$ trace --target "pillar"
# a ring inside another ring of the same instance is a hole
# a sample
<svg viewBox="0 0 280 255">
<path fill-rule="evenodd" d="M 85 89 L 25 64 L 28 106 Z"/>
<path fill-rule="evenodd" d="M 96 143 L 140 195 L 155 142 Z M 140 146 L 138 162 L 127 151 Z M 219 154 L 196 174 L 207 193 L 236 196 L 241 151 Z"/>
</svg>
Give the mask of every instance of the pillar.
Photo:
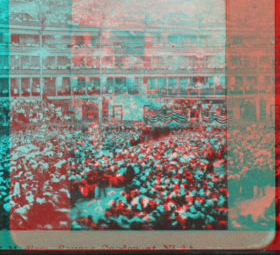
<svg viewBox="0 0 280 255">
<path fill-rule="evenodd" d="M 165 46 L 168 42 L 168 33 L 161 33 L 161 44 L 162 42 Z"/>
<path fill-rule="evenodd" d="M 112 121 L 113 112 L 113 108 L 112 105 L 113 101 L 111 98 L 109 101 L 109 107 L 108 111 L 109 117 L 109 122 Z"/>
<path fill-rule="evenodd" d="M 43 44 L 42 40 L 43 34 L 42 35 L 42 30 L 40 30 L 39 33 L 39 41 L 40 39 L 39 49 L 40 53 L 39 51 L 40 56 L 39 54 L 40 60 L 40 91 L 41 101 L 44 101 L 42 100 L 43 98 L 44 85 L 43 76 L 43 58 L 42 49 L 43 47 L 42 42 Z"/>
<path fill-rule="evenodd" d="M 260 75 L 256 78 L 258 79 L 258 84 L 257 82 L 258 86 L 258 93 L 259 93 L 261 89 L 266 88 L 264 77 L 264 75 Z"/>
<path fill-rule="evenodd" d="M 29 78 L 29 86 L 30 92 L 30 96 L 32 96 L 32 78 Z"/>
<path fill-rule="evenodd" d="M 168 77 L 164 77 L 166 78 L 166 86 L 167 94 L 166 92 L 167 96 L 169 96 L 169 93 L 168 86 L 169 88 L 168 83 Z"/>
<path fill-rule="evenodd" d="M 266 109 L 266 120 L 269 121 L 270 121 L 270 111 L 271 105 L 269 101 L 270 100 L 267 100 Z"/>
<path fill-rule="evenodd" d="M 156 78 L 155 82 L 156 80 L 156 98 L 158 94 L 158 78 Z"/>
<path fill-rule="evenodd" d="M 177 96 L 180 95 L 179 84 L 179 77 L 176 78 L 177 90 Z"/>
<path fill-rule="evenodd" d="M 18 61 L 17 69 L 21 70 L 22 69 L 21 62 L 21 56 L 14 56 L 16 57 L 16 61 Z"/>
<path fill-rule="evenodd" d="M 101 79 L 100 77 L 100 89 L 102 89 L 106 94 L 105 90 L 106 92 L 106 84 L 107 78 L 106 77 L 102 77 Z"/>
<path fill-rule="evenodd" d="M 102 71 L 103 63 L 103 49 L 102 44 L 103 30 L 104 32 L 103 27 L 101 27 L 100 32 L 99 42 L 100 48 L 99 54 L 100 62 L 100 75 L 101 73 L 103 78 L 104 77 L 103 70 Z M 99 123 L 102 123 L 102 108 L 103 92 L 103 86 L 102 79 L 100 79 L 100 88 L 99 105 Z"/>
<path fill-rule="evenodd" d="M 58 94 L 58 83 L 61 82 L 62 84 L 62 77 L 56 77 L 55 86 L 55 96 L 58 96 L 57 92 Z"/>
<path fill-rule="evenodd" d="M 256 120 L 259 121 L 260 117 L 260 98 L 258 98 L 255 100 L 256 104 Z"/>
<path fill-rule="evenodd" d="M 102 97 L 99 97 L 98 103 L 99 105 L 99 123 L 102 124 Z"/>
<path fill-rule="evenodd" d="M 16 79 L 18 79 L 18 83 L 19 87 L 18 85 L 19 89 L 19 96 L 20 98 L 22 93 L 21 92 L 21 77 Z M 41 91 L 41 93 L 42 93 L 42 92 Z"/>
<path fill-rule="evenodd" d="M 113 56 L 112 59 L 113 59 L 112 66 L 111 68 L 114 69 L 115 67 L 115 56 Z"/>
<path fill-rule="evenodd" d="M 233 105 L 232 109 L 233 113 L 233 119 L 236 120 L 240 120 L 240 100 L 233 100 Z"/>
<path fill-rule="evenodd" d="M 214 76 L 214 90 L 216 90 L 216 85 L 221 85 L 220 78 L 220 76 Z"/>
</svg>

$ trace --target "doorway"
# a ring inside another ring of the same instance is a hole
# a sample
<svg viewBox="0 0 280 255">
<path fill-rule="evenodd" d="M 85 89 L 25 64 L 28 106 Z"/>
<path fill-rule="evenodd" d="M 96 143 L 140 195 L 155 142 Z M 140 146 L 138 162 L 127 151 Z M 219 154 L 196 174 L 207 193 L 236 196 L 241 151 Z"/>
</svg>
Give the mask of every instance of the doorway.
<svg viewBox="0 0 280 255">
<path fill-rule="evenodd" d="M 82 108 L 82 112 L 83 122 L 95 122 L 99 120 L 99 109 L 98 104 L 90 102 L 89 103 L 83 104 Z"/>
</svg>

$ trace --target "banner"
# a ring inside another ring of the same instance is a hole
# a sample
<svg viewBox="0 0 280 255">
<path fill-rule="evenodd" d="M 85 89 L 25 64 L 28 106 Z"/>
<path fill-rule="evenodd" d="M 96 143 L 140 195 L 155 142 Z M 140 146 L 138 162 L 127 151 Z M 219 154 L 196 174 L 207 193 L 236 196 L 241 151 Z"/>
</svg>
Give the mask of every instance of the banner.
<svg viewBox="0 0 280 255">
<path fill-rule="evenodd" d="M 144 121 L 147 123 L 154 123 L 158 122 L 169 123 L 173 121 L 174 121 L 181 124 L 182 123 L 186 123 L 187 121 L 187 117 L 185 117 L 182 113 L 176 112 L 172 112 L 174 113 L 166 114 L 167 115 L 161 114 L 146 114 L 144 117 Z"/>
<path fill-rule="evenodd" d="M 215 119 L 218 123 L 222 124 L 225 124 L 227 120 L 227 116 L 225 116 L 221 115 L 216 112 L 211 111 L 207 111 L 205 115 L 202 118 L 203 121 L 208 123 L 212 123 Z"/>
</svg>

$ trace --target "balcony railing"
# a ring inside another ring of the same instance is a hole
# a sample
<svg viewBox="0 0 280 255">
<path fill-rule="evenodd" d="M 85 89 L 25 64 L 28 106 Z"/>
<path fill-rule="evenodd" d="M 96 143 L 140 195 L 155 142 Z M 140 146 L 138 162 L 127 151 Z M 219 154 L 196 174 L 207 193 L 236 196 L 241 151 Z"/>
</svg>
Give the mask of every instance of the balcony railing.
<svg viewBox="0 0 280 255">
<path fill-rule="evenodd" d="M 175 89 L 171 89 L 158 91 L 151 89 L 147 91 L 147 95 L 149 98 L 154 97 L 195 97 L 214 96 L 225 96 L 226 94 L 226 90 L 224 89 L 178 89 L 180 90 Z"/>
<path fill-rule="evenodd" d="M 37 69 L 13 69 L 7 70 L 10 75 L 40 75 L 40 70 L 39 68 Z"/>
<path fill-rule="evenodd" d="M 10 50 L 11 50 L 15 51 L 24 49 L 28 48 L 33 49 L 39 48 L 39 44 L 37 43 L 30 43 L 22 44 L 11 42 L 10 45 Z"/>
<path fill-rule="evenodd" d="M 0 52 L 7 52 L 8 48 L 9 48 L 9 44 L 7 43 L 0 43 Z"/>
<path fill-rule="evenodd" d="M 9 69 L 1 69 L 0 67 L 0 75 L 9 75 Z"/>
</svg>

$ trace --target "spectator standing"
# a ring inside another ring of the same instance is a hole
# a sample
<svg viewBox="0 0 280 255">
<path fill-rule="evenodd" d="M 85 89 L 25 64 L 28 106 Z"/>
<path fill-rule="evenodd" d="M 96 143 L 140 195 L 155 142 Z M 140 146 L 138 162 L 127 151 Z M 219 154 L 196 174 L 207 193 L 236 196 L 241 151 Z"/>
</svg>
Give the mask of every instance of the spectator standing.
<svg viewBox="0 0 280 255">
<path fill-rule="evenodd" d="M 99 183 L 99 187 L 98 191 L 99 189 L 98 199 L 100 199 L 102 195 L 103 192 L 105 198 L 107 195 L 106 193 L 107 179 L 105 174 L 106 172 L 104 167 L 100 167 L 99 170 L 99 179 L 98 177 Z"/>
<path fill-rule="evenodd" d="M 214 166 L 213 166 L 215 159 L 214 151 L 213 148 L 211 148 L 208 153 L 207 155 L 207 159 L 209 163 L 207 167 L 207 172 L 209 173 L 213 173 L 214 169 Z"/>
<path fill-rule="evenodd" d="M 124 177 L 125 177 L 125 184 L 128 185 L 131 183 L 135 176 L 135 173 L 133 168 L 130 164 L 127 168 L 127 170 Z"/>
<path fill-rule="evenodd" d="M 95 187 L 97 186 L 96 182 L 97 176 L 96 171 L 93 171 L 88 174 L 87 183 L 89 187 L 89 190 L 88 197 L 94 199 L 95 197 Z"/>
</svg>

